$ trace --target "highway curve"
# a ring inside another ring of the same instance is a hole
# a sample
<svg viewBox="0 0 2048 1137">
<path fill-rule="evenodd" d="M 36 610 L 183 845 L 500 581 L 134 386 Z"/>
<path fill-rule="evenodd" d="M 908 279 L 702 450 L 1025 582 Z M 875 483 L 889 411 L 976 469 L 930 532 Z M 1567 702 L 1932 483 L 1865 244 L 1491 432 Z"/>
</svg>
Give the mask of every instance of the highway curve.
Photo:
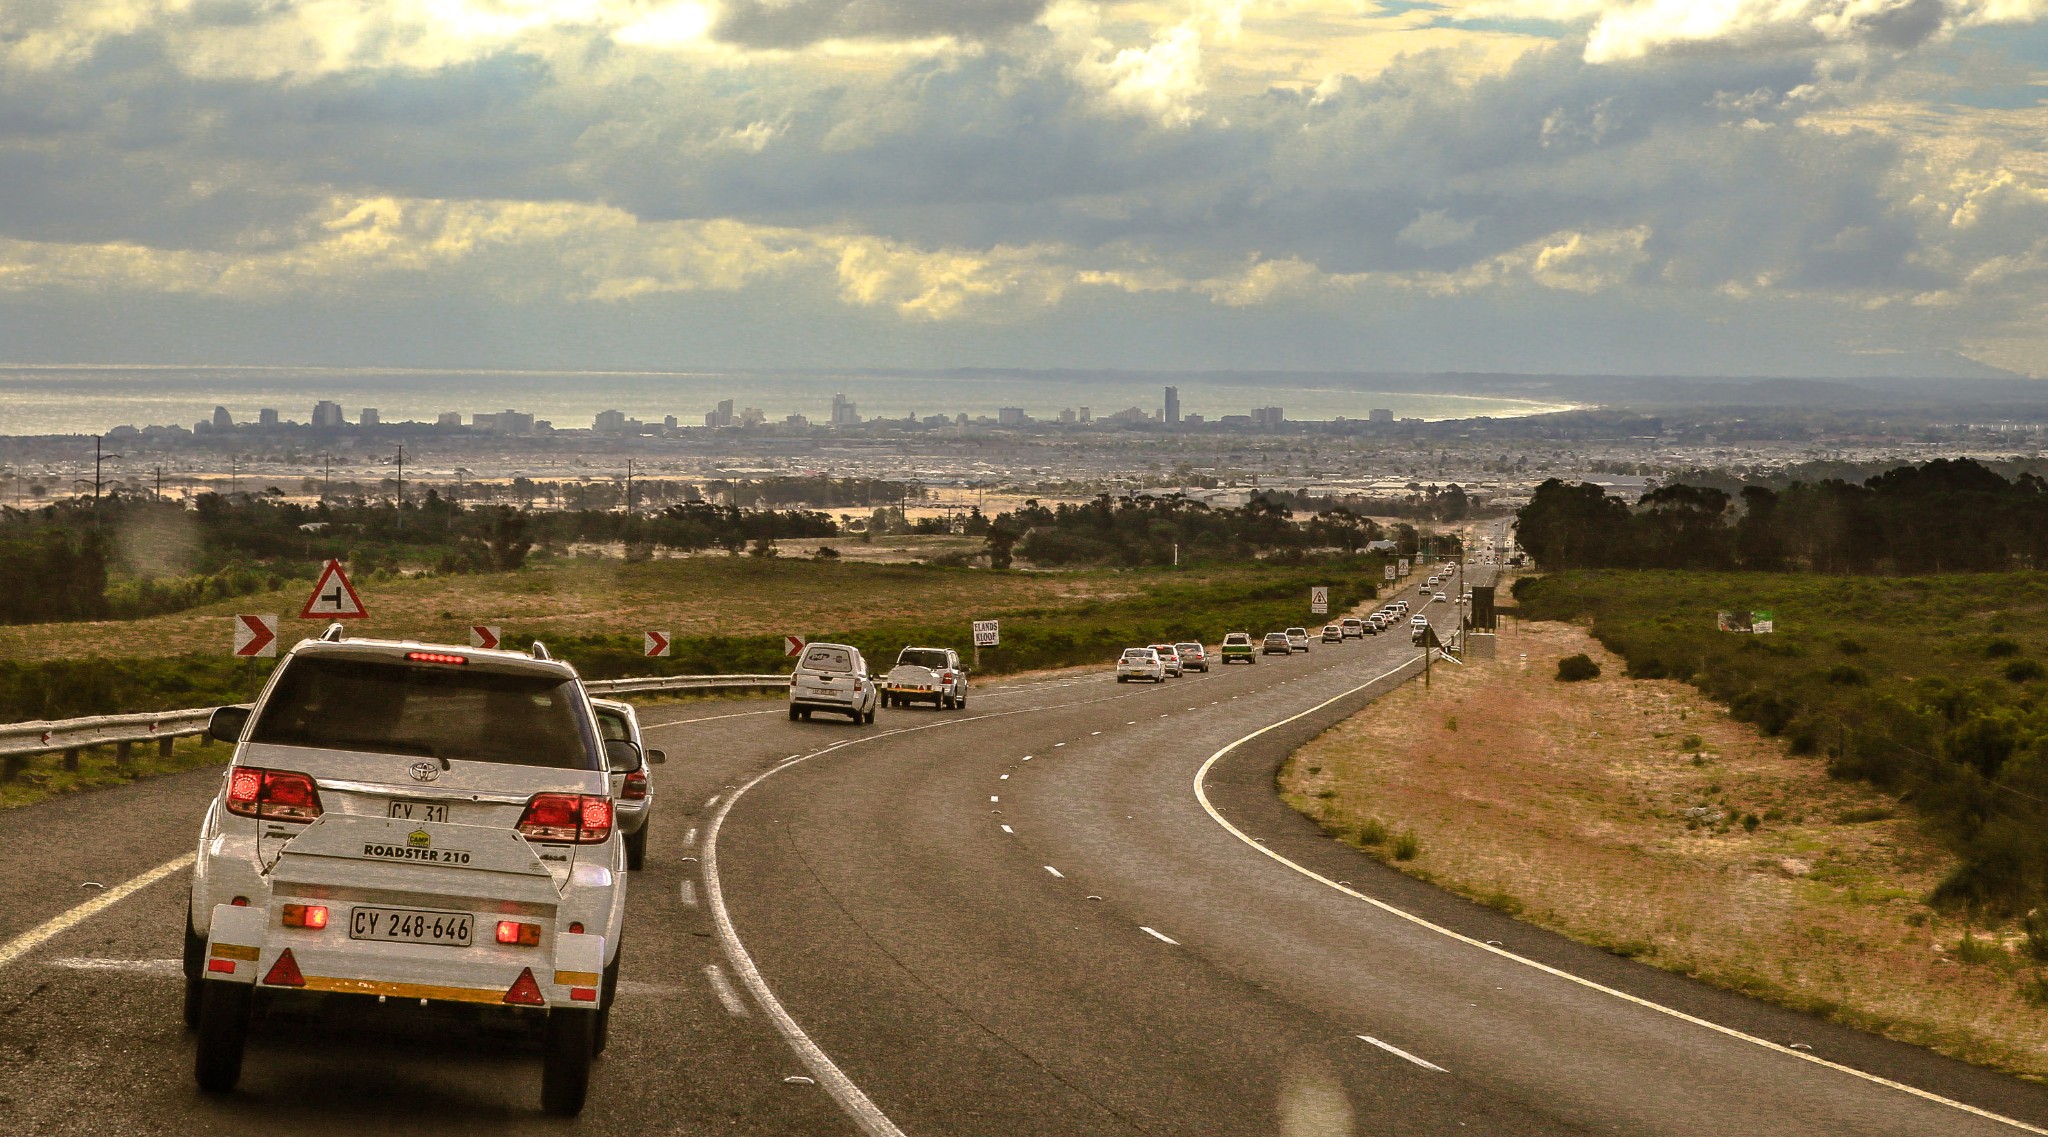
<svg viewBox="0 0 2048 1137">
<path fill-rule="evenodd" d="M 979 687 L 967 711 L 885 710 L 875 726 L 787 722 L 773 700 L 715 701 L 649 709 L 650 744 L 666 748 L 648 869 L 632 881 L 622 994 L 580 1129 L 594 1133 L 1229 1134 L 1571 1133 L 1970 1134 L 2048 1132 L 2048 1093 L 2026 1084 L 1750 1001 L 1580 946 L 1435 891 L 1327 840 L 1273 797 L 1271 772 L 1288 751 L 1411 674 L 1407 636 L 1384 636 L 1170 682 L 1120 687 L 1103 671 L 1049 681 Z M 240 1092 L 212 1100 L 193 1089 L 175 965 L 189 841 L 218 773 L 204 771 L 0 813 L 0 1129 L 40 1133 L 250 1133 L 280 1125 L 305 1133 L 559 1132 L 565 1125 L 537 1114 L 537 1058 L 425 1011 L 398 1022 L 266 1022 L 253 1046 Z M 75 906 L 156 868 L 161 877 L 82 917 Z"/>
</svg>

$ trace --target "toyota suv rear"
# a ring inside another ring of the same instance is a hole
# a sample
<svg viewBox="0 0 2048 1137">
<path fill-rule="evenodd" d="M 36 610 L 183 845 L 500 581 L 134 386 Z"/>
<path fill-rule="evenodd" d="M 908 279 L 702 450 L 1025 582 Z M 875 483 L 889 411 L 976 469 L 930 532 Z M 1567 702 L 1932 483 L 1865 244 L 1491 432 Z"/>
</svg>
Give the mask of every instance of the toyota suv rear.
<svg viewBox="0 0 2048 1137">
<path fill-rule="evenodd" d="M 626 877 L 607 771 L 639 757 L 631 741 L 602 742 L 578 674 L 536 645 L 533 654 L 342 637 L 338 624 L 319 640 L 302 642 L 279 664 L 253 708 L 221 707 L 208 730 L 237 748 L 202 822 L 185 934 L 186 1020 L 199 1030 L 195 1074 L 203 1089 L 223 1093 L 237 1084 L 249 1022 L 274 1002 L 399 999 L 475 1005 L 534 1028 L 543 1040 L 542 1102 L 549 1112 L 572 1115 L 583 1107 L 591 1057 L 602 1050 L 617 974 Z"/>
</svg>

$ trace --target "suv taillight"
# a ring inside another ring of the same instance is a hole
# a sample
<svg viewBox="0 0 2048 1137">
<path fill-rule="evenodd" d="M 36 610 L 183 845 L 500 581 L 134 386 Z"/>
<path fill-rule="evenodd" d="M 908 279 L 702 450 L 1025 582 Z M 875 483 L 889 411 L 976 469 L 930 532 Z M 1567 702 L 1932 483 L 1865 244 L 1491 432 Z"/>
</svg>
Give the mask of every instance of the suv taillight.
<svg viewBox="0 0 2048 1137">
<path fill-rule="evenodd" d="M 643 800 L 647 796 L 648 784 L 648 778 L 644 770 L 636 770 L 625 774 L 620 796 L 625 799 L 634 800 Z"/>
<path fill-rule="evenodd" d="M 609 836 L 613 826 L 612 802 L 608 797 L 568 793 L 540 793 L 531 798 L 516 827 L 523 836 L 547 842 L 584 844 L 604 842 Z"/>
<path fill-rule="evenodd" d="M 225 804 L 230 813 L 267 820 L 310 822 L 321 816 L 322 806 L 314 781 L 304 773 L 236 765 L 230 770 Z"/>
</svg>

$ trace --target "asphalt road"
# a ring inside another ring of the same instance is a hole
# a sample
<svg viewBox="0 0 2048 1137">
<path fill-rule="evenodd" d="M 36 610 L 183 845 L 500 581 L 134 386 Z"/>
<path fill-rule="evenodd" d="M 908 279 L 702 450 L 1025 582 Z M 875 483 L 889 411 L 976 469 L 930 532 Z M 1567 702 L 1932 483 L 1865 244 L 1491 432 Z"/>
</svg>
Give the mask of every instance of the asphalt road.
<svg viewBox="0 0 2048 1137">
<path fill-rule="evenodd" d="M 981 686 L 965 711 L 884 710 L 875 726 L 787 721 L 777 701 L 713 701 L 647 709 L 650 744 L 666 748 L 648 868 L 631 882 L 622 990 L 585 1115 L 567 1123 L 537 1113 L 538 1060 L 525 1048 L 422 1011 L 365 1022 L 271 1021 L 259 1031 L 238 1093 L 210 1100 L 193 1089 L 176 964 L 188 845 L 218 772 L 201 771 L 0 814 L 0 1131 L 31 1133 L 726 1133 L 1093 1134 L 1707 1133 L 1960 1135 L 2022 1132 L 1993 1113 L 2048 1131 L 2048 1093 L 2023 1083 L 1730 995 L 1569 942 L 1440 893 L 1327 840 L 1272 795 L 1272 771 L 1289 750 L 1409 676 L 1407 636 L 1385 636 L 1153 685 L 1119 686 L 1103 671 L 1029 684 Z M 161 877 L 57 929 L 49 922 L 155 868 Z"/>
</svg>

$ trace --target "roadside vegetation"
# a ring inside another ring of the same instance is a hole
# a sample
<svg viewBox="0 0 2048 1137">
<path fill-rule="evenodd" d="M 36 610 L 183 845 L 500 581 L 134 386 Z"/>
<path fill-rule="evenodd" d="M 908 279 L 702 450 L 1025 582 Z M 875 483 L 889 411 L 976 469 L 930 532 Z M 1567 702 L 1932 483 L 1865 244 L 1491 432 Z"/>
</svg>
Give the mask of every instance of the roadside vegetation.
<svg viewBox="0 0 2048 1137">
<path fill-rule="evenodd" d="M 906 643 L 954 647 L 971 656 L 970 620 L 1001 618 L 1003 645 L 982 654 L 984 674 L 1108 661 L 1130 644 L 1194 638 L 1214 643 L 1227 630 L 1260 632 L 1305 620 L 1310 586 L 1329 585 L 1333 604 L 1347 608 L 1374 596 L 1381 563 L 1377 558 L 1305 566 L 1254 564 L 1170 570 L 1027 573 L 775 558 L 711 557 L 628 564 L 592 559 L 487 576 L 370 581 L 361 586 L 373 618 L 355 622 L 351 634 L 465 643 L 472 623 L 498 625 L 508 646 L 523 647 L 537 637 L 591 678 L 659 674 L 786 671 L 782 635 L 854 643 L 875 660 L 889 659 Z M 235 611 L 284 611 L 283 646 L 324 626 L 288 618 L 303 596 L 293 592 L 216 603 L 196 612 L 125 622 L 43 624 L 0 629 L 0 722 L 200 706 L 247 699 L 273 663 L 228 657 Z M 643 630 L 663 630 L 674 637 L 671 658 L 646 660 L 640 653 Z"/>
<path fill-rule="evenodd" d="M 1931 888 L 1930 899 L 1947 910 L 2013 919 L 2048 905 L 2048 669 L 2048 573 L 1954 574 L 1935 577 L 1845 577 L 1804 574 L 1583 571 L 1523 579 L 1514 590 L 1525 616 L 1590 622 L 1592 634 L 1626 662 L 1630 677 L 1686 681 L 1767 735 L 1783 740 L 1790 755 L 1838 778 L 1859 780 L 1904 799 L 1932 836 L 1955 854 L 1956 865 Z M 1717 631 L 1716 612 L 1771 610 L 1777 631 L 1767 635 Z"/>
<path fill-rule="evenodd" d="M 1675 679 L 1627 679 L 1617 658 L 1574 624 L 1523 621 L 1503 630 L 1497 658 L 1438 669 L 1434 686 L 1406 685 L 1296 752 L 1278 775 L 1283 797 L 1334 835 L 1406 872 L 1537 925 L 1667 970 L 2021 1075 L 2048 1078 L 2048 921 L 1937 899 L 1964 863 L 1921 805 L 1860 780 L 1831 777 L 1824 766 L 1733 717 L 1708 694 Z M 1585 581 L 1636 600 L 1673 587 L 1671 577 L 1624 586 L 1620 573 Z M 1598 678 L 1560 683 L 1559 664 L 1582 654 L 1603 669 Z M 1954 656 L 1928 652 L 1910 674 L 1949 668 Z M 1862 656 L 1883 655 L 1891 646 L 1871 635 Z"/>
</svg>

